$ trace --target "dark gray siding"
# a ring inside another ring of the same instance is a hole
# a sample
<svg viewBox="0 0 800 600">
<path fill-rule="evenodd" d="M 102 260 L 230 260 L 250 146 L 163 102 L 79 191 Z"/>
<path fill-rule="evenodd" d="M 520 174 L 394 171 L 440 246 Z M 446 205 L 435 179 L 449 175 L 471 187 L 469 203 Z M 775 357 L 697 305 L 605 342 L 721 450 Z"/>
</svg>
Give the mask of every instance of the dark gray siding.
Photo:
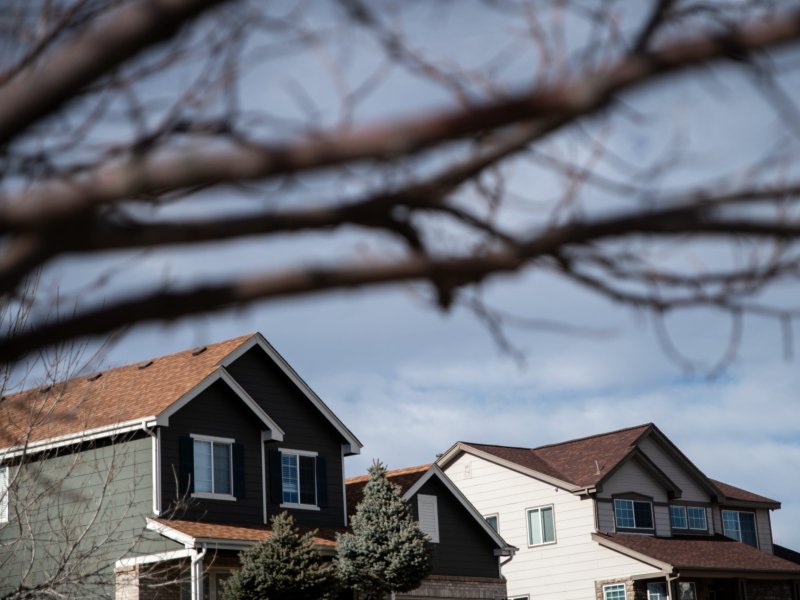
<svg viewBox="0 0 800 600">
<path fill-rule="evenodd" d="M 493 540 L 473 517 L 442 483 L 438 478 L 433 477 L 423 485 L 418 494 L 437 496 L 440 543 L 431 545 L 433 549 L 433 575 L 485 577 L 498 578 L 500 574 L 498 557 L 494 556 L 494 551 L 497 547 Z M 410 499 L 415 517 L 418 518 L 418 504 L 416 495 Z"/>
<path fill-rule="evenodd" d="M 285 432 L 284 441 L 267 443 L 268 448 L 282 448 L 315 451 L 324 459 L 327 472 L 327 506 L 318 511 L 299 510 L 293 509 L 289 510 L 299 525 L 335 528 L 344 526 L 343 469 L 341 451 L 341 446 L 344 441 L 339 433 L 294 384 L 259 348 L 253 348 L 228 367 L 230 374 Z M 283 510 L 279 505 L 270 502 L 267 509 L 270 517 Z M 269 490 L 266 498 L 271 499 Z"/>
<path fill-rule="evenodd" d="M 139 433 L 111 443 L 107 440 L 50 456 L 39 455 L 21 465 L 10 466 L 11 480 L 9 523 L 0 525 L 0 598 L 19 585 L 36 586 L 55 579 L 59 582 L 54 591 L 68 598 L 113 597 L 113 569 L 115 561 L 126 556 L 154 553 L 175 549 L 178 545 L 145 530 L 145 516 L 152 515 L 152 462 L 151 439 L 147 434 Z"/>
<path fill-rule="evenodd" d="M 190 498 L 187 508 L 176 511 L 174 517 L 183 519 L 232 524 L 255 525 L 263 523 L 263 502 L 261 478 L 262 468 L 260 447 L 262 429 L 267 429 L 262 423 L 225 382 L 217 381 L 169 418 L 169 426 L 161 429 L 162 501 L 165 507 L 176 501 L 180 496 L 185 496 L 185 488 L 179 495 L 176 484 L 180 471 L 180 438 L 196 434 L 231 438 L 244 445 L 244 496 L 233 501 Z"/>
</svg>

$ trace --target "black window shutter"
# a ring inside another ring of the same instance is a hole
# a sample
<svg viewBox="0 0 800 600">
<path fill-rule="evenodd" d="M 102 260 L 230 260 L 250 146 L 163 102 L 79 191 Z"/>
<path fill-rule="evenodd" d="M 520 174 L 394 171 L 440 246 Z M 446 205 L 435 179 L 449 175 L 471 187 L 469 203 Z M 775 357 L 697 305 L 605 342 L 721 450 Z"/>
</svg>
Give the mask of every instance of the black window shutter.
<svg viewBox="0 0 800 600">
<path fill-rule="evenodd" d="M 326 508 L 328 505 L 328 495 L 327 476 L 326 461 L 324 457 L 320 456 L 316 457 L 317 485 L 317 503 L 320 508 Z"/>
<path fill-rule="evenodd" d="M 191 494 L 194 490 L 193 465 L 194 446 L 192 437 L 187 436 L 183 436 L 179 438 L 179 484 L 178 497 L 182 497 L 185 494 Z"/>
<path fill-rule="evenodd" d="M 234 443 L 232 450 L 233 476 L 233 495 L 238 498 L 245 498 L 245 466 L 244 445 L 241 443 Z"/>
<path fill-rule="evenodd" d="M 268 453 L 269 463 L 269 492 L 270 502 L 274 504 L 280 504 L 282 500 L 282 484 L 281 461 L 281 453 L 276 449 L 270 449 Z"/>
</svg>

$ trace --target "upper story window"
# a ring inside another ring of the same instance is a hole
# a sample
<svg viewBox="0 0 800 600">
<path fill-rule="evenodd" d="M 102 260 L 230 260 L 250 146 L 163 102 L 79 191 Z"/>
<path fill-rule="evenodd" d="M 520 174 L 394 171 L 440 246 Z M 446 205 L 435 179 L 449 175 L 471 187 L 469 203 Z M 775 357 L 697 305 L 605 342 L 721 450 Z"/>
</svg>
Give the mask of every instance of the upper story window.
<svg viewBox="0 0 800 600">
<path fill-rule="evenodd" d="M 616 498 L 614 502 L 615 521 L 617 529 L 653 529 L 653 521 L 652 506 L 649 501 L 644 501 Z"/>
<path fill-rule="evenodd" d="M 529 546 L 541 545 L 555 542 L 554 513 L 553 506 L 532 508 L 527 510 L 528 530 L 528 542 Z"/>
<path fill-rule="evenodd" d="M 192 435 L 193 453 L 194 495 L 200 497 L 205 495 L 219 497 L 233 498 L 233 448 L 234 440 L 231 439 L 197 435 Z"/>
<path fill-rule="evenodd" d="M 755 518 L 755 514 L 752 512 L 727 510 L 722 511 L 723 532 L 725 536 L 729 537 L 758 548 Z"/>
<path fill-rule="evenodd" d="M 419 494 L 417 496 L 419 523 L 419 527 L 421 531 L 429 536 L 431 542 L 439 544 L 438 504 L 436 496 Z"/>
<path fill-rule="evenodd" d="M 672 530 L 684 530 L 707 531 L 706 511 L 704 507 L 670 505 L 670 521 Z"/>
<path fill-rule="evenodd" d="M 316 487 L 316 465 L 317 453 L 293 450 L 281 450 L 282 503 L 286 505 L 298 505 L 317 506 Z"/>
<path fill-rule="evenodd" d="M 7 466 L 2 466 L 0 469 L 0 523 L 7 523 L 9 519 L 9 470 Z"/>
<path fill-rule="evenodd" d="M 499 524 L 499 514 L 488 515 L 484 516 L 486 522 L 496 531 L 500 531 L 498 530 Z"/>
</svg>

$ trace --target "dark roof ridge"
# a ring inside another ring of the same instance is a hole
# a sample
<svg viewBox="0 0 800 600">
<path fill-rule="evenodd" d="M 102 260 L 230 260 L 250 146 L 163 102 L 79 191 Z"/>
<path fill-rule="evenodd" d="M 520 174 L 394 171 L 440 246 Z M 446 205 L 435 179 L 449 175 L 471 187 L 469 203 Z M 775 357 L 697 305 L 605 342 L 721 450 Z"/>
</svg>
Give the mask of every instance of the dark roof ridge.
<svg viewBox="0 0 800 600">
<path fill-rule="evenodd" d="M 473 442 L 459 441 L 459 443 L 475 447 L 476 446 L 490 446 L 506 448 L 522 450 L 531 451 L 535 448 L 521 446 L 514 446 L 502 444 L 494 444 Z"/>
<path fill-rule="evenodd" d="M 558 442 L 543 445 L 532 448 L 530 450 L 534 451 L 551 447 L 565 445 L 571 443 L 613 435 L 640 428 L 649 427 L 655 427 L 654 423 L 648 422 L 611 431 L 580 437 Z"/>
</svg>

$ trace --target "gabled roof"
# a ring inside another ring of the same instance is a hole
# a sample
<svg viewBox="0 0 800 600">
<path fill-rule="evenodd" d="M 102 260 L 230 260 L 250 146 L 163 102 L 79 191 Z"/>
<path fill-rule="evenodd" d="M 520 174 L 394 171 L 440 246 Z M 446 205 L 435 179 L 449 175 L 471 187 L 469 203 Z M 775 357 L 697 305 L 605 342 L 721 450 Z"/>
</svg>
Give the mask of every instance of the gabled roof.
<svg viewBox="0 0 800 600">
<path fill-rule="evenodd" d="M 665 570 L 719 572 L 733 573 L 738 572 L 772 574 L 786 574 L 791 576 L 800 577 L 800 565 L 788 561 L 752 547 L 746 544 L 719 535 L 711 536 L 698 536 L 664 537 L 600 533 L 593 533 L 592 536 L 599 544 L 646 563 Z"/>
<path fill-rule="evenodd" d="M 439 479 L 452 495 L 464 508 L 494 542 L 499 550 L 498 555 L 512 556 L 517 548 L 508 544 L 486 521 L 483 517 L 437 465 L 426 464 L 417 466 L 387 471 L 385 475 L 387 480 L 398 486 L 403 499 L 410 500 L 429 479 L 434 478 Z M 369 474 L 346 479 L 346 491 L 348 515 L 352 516 L 356 511 L 358 505 L 363 499 L 364 489 L 370 478 Z"/>
<path fill-rule="evenodd" d="M 216 380 L 222 380 L 238 397 L 242 399 L 271 432 L 273 439 L 281 440 L 284 432 L 249 396 L 230 375 L 225 368 L 245 352 L 257 346 L 278 366 L 342 436 L 348 445 L 347 453 L 357 453 L 361 447 L 360 442 L 260 334 L 255 333 L 208 345 L 56 383 L 44 389 L 31 389 L 0 399 L 0 448 L 6 455 L 111 435 L 155 425 L 166 425 L 170 416 Z"/>
<path fill-rule="evenodd" d="M 533 448 L 527 448 L 459 442 L 454 445 L 437 460 L 438 465 L 445 466 L 463 452 L 468 452 L 562 487 L 575 493 L 598 487 L 628 460 L 637 460 L 674 496 L 680 496 L 681 489 L 638 448 L 639 442 L 647 436 L 653 435 L 693 476 L 713 496 L 721 496 L 733 501 L 759 504 L 772 508 L 781 507 L 777 501 L 707 478 L 652 422 L 640 425 Z"/>
</svg>

